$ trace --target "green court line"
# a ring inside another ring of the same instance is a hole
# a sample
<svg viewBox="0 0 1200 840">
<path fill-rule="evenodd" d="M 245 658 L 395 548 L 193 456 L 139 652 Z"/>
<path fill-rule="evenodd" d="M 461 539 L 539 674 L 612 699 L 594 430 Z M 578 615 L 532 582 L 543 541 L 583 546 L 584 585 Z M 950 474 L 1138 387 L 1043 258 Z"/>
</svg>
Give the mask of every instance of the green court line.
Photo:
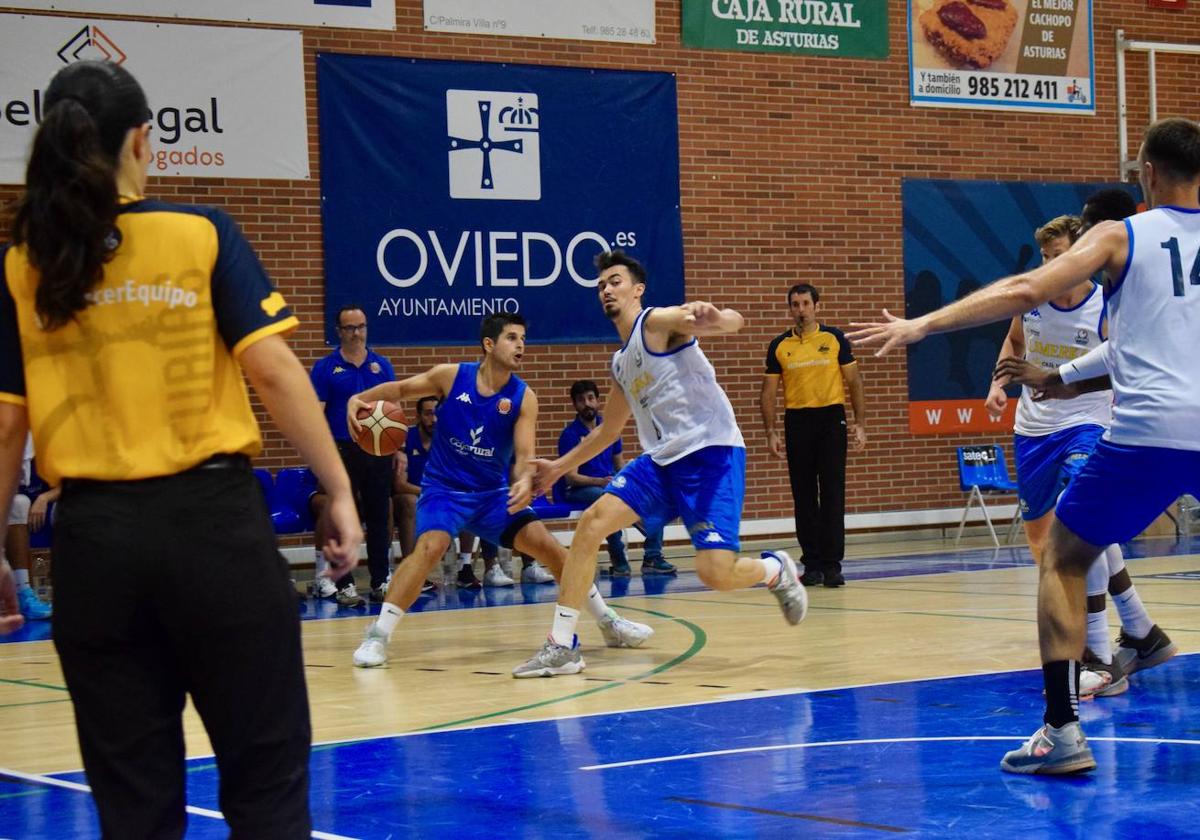
<svg viewBox="0 0 1200 840">
<path fill-rule="evenodd" d="M 45 684 L 29 680 L 16 680 L 0 678 L 0 683 L 29 687 L 33 687 L 65 692 L 69 690 L 64 686 L 60 686 Z"/>
<path fill-rule="evenodd" d="M 69 698 L 63 698 L 65 699 L 40 701 L 33 701 L 20 703 L 0 704 L 0 709 L 14 708 L 18 707 L 42 705 L 50 704 L 65 703 L 71 702 Z"/>
</svg>

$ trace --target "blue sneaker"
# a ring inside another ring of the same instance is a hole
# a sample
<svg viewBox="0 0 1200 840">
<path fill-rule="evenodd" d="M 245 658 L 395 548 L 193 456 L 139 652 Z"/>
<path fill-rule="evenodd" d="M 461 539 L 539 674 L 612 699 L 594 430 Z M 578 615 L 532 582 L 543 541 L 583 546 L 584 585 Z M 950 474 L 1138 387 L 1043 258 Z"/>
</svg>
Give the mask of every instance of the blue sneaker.
<svg viewBox="0 0 1200 840">
<path fill-rule="evenodd" d="M 53 612 L 52 607 L 41 600 L 30 585 L 26 584 L 19 587 L 17 592 L 20 611 L 27 620 L 46 620 L 51 618 Z"/>
<path fill-rule="evenodd" d="M 668 562 L 661 556 L 643 559 L 641 570 L 642 576 L 651 575 L 674 575 L 678 572 L 675 565 Z"/>
</svg>

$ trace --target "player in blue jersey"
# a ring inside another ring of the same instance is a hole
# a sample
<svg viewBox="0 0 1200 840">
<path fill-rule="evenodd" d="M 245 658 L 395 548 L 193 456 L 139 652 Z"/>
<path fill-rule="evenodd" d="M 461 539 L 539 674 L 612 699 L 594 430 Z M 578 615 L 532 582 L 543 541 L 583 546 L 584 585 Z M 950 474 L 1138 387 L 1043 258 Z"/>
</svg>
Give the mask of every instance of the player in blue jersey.
<svg viewBox="0 0 1200 840">
<path fill-rule="evenodd" d="M 538 405 L 536 394 L 515 374 L 524 356 L 526 324 L 518 314 L 496 313 L 482 320 L 481 341 L 484 357 L 481 362 L 437 365 L 424 373 L 401 381 L 381 384 L 348 399 L 347 421 L 352 431 L 358 432 L 357 411 L 379 400 L 398 402 L 429 394 L 441 400 L 416 508 L 417 543 L 412 553 L 397 566 L 378 619 L 372 623 L 352 660 L 357 667 L 377 667 L 387 662 L 386 643 L 405 611 L 417 598 L 423 581 L 447 550 L 453 534 L 466 530 L 492 542 L 536 557 L 557 576 L 561 571 L 567 554 L 529 506 L 532 496 L 532 462 Z M 623 619 L 607 606 L 593 585 L 586 601 L 609 647 L 637 647 L 653 634 L 650 627 Z"/>
</svg>

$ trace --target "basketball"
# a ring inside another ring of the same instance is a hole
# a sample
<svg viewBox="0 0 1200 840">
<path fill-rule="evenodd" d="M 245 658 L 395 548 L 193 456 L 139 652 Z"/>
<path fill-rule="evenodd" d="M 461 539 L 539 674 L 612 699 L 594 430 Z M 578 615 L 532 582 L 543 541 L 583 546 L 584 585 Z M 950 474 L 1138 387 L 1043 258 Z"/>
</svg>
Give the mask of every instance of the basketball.
<svg viewBox="0 0 1200 840">
<path fill-rule="evenodd" d="M 408 425 L 403 410 L 395 403 L 379 400 L 370 409 L 360 409 L 358 419 L 362 427 L 356 440 L 362 449 L 372 455 L 381 456 L 390 455 L 404 446 Z"/>
</svg>

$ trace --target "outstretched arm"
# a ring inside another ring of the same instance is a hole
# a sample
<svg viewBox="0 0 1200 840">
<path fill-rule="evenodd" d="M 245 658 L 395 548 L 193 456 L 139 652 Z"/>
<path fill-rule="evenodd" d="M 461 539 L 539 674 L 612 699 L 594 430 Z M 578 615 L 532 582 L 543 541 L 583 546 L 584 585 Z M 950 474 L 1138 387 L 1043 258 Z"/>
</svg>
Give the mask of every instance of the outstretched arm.
<svg viewBox="0 0 1200 840">
<path fill-rule="evenodd" d="M 362 427 L 357 418 L 359 410 L 370 407 L 375 402 L 383 400 L 399 404 L 408 399 L 429 395 L 444 399 L 451 388 L 458 369 L 458 364 L 443 364 L 437 365 L 425 372 L 402 380 L 382 383 L 351 397 L 347 404 L 347 424 L 352 436 L 356 436 Z"/>
<path fill-rule="evenodd" d="M 603 421 L 572 449 L 553 461 L 538 459 L 532 462 L 535 468 L 534 493 L 541 494 L 548 492 L 557 480 L 568 471 L 600 454 L 617 440 L 631 413 L 623 391 L 618 387 L 613 387 L 603 410 Z"/>
<path fill-rule="evenodd" d="M 720 309 L 710 302 L 694 301 L 677 306 L 654 308 L 645 318 L 645 329 L 652 338 L 654 345 L 651 349 L 663 348 L 670 349 L 686 343 L 693 337 L 710 336 L 737 332 L 744 324 L 744 317 L 734 309 Z"/>
<path fill-rule="evenodd" d="M 895 317 L 885 309 L 883 322 L 854 323 L 861 328 L 847 335 L 854 344 L 879 346 L 876 356 L 916 342 L 930 335 L 984 324 L 1023 313 L 1066 291 L 1103 269 L 1116 277 L 1123 269 L 1129 247 L 1124 224 L 1117 222 L 1105 222 L 1090 229 L 1064 254 L 1032 271 L 996 281 L 964 298 L 926 315 L 910 320 Z"/>
</svg>

